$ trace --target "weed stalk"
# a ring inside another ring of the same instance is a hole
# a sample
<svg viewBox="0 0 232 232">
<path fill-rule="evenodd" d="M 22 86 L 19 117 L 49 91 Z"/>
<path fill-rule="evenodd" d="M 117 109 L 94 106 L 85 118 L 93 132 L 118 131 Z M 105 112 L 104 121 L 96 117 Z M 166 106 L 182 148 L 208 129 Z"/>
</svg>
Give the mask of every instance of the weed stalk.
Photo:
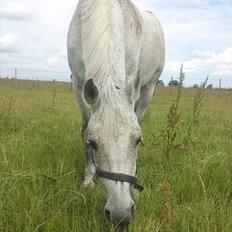
<svg viewBox="0 0 232 232">
<path fill-rule="evenodd" d="M 200 115 L 202 108 L 202 103 L 204 96 L 203 88 L 204 90 L 206 86 L 208 81 L 209 76 L 207 76 L 207 77 L 205 80 L 197 90 L 193 100 L 192 118 L 189 125 L 187 133 L 186 143 L 184 143 L 188 146 L 191 143 L 193 143 L 193 138 L 192 140 L 193 134 L 193 132 L 199 127 L 200 123 Z"/>
<path fill-rule="evenodd" d="M 183 82 L 185 78 L 185 76 L 183 72 L 183 64 L 180 69 L 179 79 L 179 83 L 177 91 L 177 96 L 173 103 L 172 104 L 169 109 L 169 112 L 167 116 L 168 125 L 167 126 L 164 134 L 166 139 L 166 146 L 165 155 L 168 160 L 174 147 L 174 143 L 177 136 L 178 127 L 178 123 L 180 118 L 179 107 L 181 96 L 183 84 Z"/>
</svg>

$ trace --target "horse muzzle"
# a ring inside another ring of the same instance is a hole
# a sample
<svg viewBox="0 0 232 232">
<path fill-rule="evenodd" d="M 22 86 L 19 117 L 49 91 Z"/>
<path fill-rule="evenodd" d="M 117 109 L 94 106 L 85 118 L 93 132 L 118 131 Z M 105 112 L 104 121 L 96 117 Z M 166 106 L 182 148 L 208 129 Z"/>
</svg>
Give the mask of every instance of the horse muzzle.
<svg viewBox="0 0 232 232">
<path fill-rule="evenodd" d="M 105 207 L 105 214 L 108 219 L 113 223 L 119 225 L 126 225 L 130 223 L 133 219 L 135 215 L 135 204 L 132 200 L 129 204 L 127 204 L 120 202 L 114 201 L 113 204 L 109 204 L 107 203 Z"/>
</svg>

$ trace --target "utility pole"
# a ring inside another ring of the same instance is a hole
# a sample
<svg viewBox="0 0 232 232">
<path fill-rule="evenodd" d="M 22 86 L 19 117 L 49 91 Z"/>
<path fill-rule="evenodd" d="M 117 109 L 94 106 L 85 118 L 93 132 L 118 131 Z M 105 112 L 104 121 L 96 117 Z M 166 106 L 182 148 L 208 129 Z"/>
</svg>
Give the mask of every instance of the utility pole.
<svg viewBox="0 0 232 232">
<path fill-rule="evenodd" d="M 18 76 L 18 71 L 16 67 L 14 70 L 14 80 L 15 88 L 19 87 L 18 86 L 17 80 Z"/>
<path fill-rule="evenodd" d="M 17 79 L 17 68 L 15 68 L 15 72 L 13 73 L 15 73 L 14 78 Z"/>
<path fill-rule="evenodd" d="M 219 84 L 219 89 L 221 89 L 222 79 L 220 77 Z"/>
<path fill-rule="evenodd" d="M 170 96 L 172 96 L 172 89 L 173 81 L 173 77 L 171 77 L 171 81 L 170 90 Z"/>
</svg>

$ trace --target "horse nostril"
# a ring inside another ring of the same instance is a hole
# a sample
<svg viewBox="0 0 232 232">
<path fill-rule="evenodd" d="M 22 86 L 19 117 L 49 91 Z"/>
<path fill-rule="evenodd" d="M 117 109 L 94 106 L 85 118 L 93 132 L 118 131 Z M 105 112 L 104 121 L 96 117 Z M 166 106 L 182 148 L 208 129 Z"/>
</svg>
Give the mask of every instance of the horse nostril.
<svg viewBox="0 0 232 232">
<path fill-rule="evenodd" d="M 131 207 L 131 214 L 134 215 L 135 211 L 135 205 L 134 203 Z"/>
<path fill-rule="evenodd" d="M 106 217 L 110 220 L 110 211 L 106 209 L 105 208 L 105 213 Z"/>
</svg>

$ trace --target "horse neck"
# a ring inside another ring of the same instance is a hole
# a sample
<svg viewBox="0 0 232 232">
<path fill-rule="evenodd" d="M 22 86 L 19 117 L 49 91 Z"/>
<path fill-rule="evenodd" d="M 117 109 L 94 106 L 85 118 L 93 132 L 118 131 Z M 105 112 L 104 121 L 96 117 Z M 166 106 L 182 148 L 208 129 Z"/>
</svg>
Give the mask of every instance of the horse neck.
<svg viewBox="0 0 232 232">
<path fill-rule="evenodd" d="M 101 88 L 105 78 L 109 78 L 113 81 L 115 85 L 122 89 L 125 87 L 125 81 L 126 77 L 125 70 L 125 64 L 124 21 L 122 10 L 119 1 L 111 0 L 81 0 L 81 26 L 82 40 L 83 54 L 85 62 L 86 78 L 93 78 L 98 86 Z"/>
</svg>

